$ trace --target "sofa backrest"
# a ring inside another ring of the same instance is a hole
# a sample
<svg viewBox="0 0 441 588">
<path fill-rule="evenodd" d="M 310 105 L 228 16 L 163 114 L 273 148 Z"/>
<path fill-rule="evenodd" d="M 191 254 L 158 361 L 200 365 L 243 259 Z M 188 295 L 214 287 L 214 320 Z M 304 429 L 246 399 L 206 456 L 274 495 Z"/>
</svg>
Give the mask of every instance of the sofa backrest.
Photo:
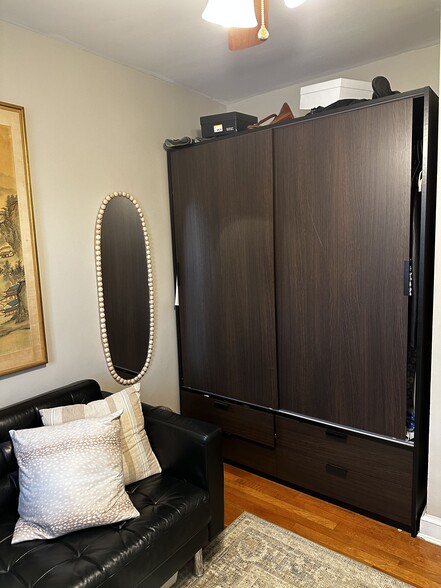
<svg viewBox="0 0 441 588">
<path fill-rule="evenodd" d="M 12 508 L 16 508 L 18 503 L 18 468 L 8 430 L 17 429 L 33 428 L 42 425 L 39 409 L 73 404 L 86 403 L 103 398 L 98 382 L 91 380 L 83 380 L 12 405 L 0 410 L 0 513 Z"/>
</svg>

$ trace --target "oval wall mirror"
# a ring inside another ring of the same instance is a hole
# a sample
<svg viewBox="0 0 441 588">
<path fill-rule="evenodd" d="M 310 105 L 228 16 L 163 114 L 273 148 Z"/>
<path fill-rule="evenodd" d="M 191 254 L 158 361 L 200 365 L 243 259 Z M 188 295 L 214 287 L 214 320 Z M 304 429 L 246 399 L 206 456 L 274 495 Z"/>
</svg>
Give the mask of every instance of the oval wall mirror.
<svg viewBox="0 0 441 588">
<path fill-rule="evenodd" d="M 98 211 L 95 236 L 95 253 L 101 337 L 106 361 L 111 374 L 120 384 L 129 385 L 140 380 L 147 371 L 152 356 L 154 327 L 153 283 L 152 275 L 151 258 L 146 222 L 140 206 L 130 194 L 123 192 L 114 192 L 105 198 Z"/>
</svg>

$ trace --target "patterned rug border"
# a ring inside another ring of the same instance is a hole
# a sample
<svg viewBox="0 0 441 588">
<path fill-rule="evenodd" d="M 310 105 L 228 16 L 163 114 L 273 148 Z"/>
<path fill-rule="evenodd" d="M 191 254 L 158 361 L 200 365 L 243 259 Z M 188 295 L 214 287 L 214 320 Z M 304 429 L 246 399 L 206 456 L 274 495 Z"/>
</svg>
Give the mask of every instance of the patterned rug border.
<svg viewBox="0 0 441 588">
<path fill-rule="evenodd" d="M 374 568 L 350 558 L 250 513 L 244 511 L 215 539 L 204 550 L 205 574 L 200 578 L 193 577 L 193 567 L 191 562 L 181 570 L 174 588 L 336 588 L 336 586 L 351 588 L 408 588 L 412 586 Z M 268 548 L 268 541 L 279 544 Z"/>
</svg>

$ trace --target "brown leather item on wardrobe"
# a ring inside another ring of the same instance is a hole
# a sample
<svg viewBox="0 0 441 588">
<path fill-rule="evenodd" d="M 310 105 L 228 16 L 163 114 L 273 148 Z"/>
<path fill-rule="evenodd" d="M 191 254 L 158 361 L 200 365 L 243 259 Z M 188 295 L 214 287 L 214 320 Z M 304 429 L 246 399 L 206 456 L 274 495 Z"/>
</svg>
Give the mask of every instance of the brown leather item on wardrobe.
<svg viewBox="0 0 441 588">
<path fill-rule="evenodd" d="M 292 120 L 295 118 L 288 104 L 284 102 L 278 114 L 273 114 L 269 115 L 258 122 L 248 126 L 247 128 L 250 129 L 258 128 L 271 119 L 274 119 L 268 124 L 274 124 L 285 121 Z"/>
</svg>

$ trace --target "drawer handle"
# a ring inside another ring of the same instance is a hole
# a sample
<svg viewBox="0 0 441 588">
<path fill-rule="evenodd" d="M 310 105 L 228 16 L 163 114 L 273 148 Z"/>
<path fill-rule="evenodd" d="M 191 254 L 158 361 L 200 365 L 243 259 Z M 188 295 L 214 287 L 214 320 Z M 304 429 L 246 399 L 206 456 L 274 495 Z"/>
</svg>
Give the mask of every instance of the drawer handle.
<svg viewBox="0 0 441 588">
<path fill-rule="evenodd" d="M 327 463 L 329 464 L 326 464 L 326 472 L 329 474 L 342 478 L 346 478 L 347 476 L 348 470 L 339 466 L 332 464 Z"/>
<path fill-rule="evenodd" d="M 224 410 L 228 410 L 230 406 L 230 403 L 226 402 L 227 401 L 215 400 L 214 403 L 213 403 L 216 408 L 219 408 Z"/>
<path fill-rule="evenodd" d="M 347 433 L 346 433 L 342 431 L 332 430 L 328 430 L 327 428 L 326 433 L 326 437 L 331 437 L 337 440 L 344 441 L 348 440 L 347 439 Z"/>
</svg>

